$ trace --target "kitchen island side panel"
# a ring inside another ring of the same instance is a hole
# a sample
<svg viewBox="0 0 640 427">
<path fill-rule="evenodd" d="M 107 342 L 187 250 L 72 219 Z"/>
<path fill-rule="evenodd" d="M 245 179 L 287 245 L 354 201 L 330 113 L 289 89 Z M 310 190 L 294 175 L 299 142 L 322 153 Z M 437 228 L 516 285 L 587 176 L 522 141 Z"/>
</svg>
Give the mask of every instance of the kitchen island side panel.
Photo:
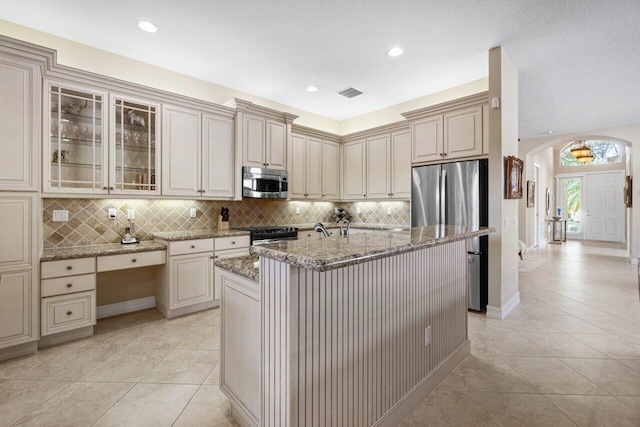
<svg viewBox="0 0 640 427">
<path fill-rule="evenodd" d="M 411 392 L 416 390 L 457 350 L 467 342 L 466 241 L 458 241 L 323 272 L 308 270 L 268 258 L 261 258 L 263 310 L 263 385 L 262 418 L 264 426 L 369 426 L 383 422 Z M 432 344 L 425 346 L 425 329 L 431 325 Z"/>
</svg>

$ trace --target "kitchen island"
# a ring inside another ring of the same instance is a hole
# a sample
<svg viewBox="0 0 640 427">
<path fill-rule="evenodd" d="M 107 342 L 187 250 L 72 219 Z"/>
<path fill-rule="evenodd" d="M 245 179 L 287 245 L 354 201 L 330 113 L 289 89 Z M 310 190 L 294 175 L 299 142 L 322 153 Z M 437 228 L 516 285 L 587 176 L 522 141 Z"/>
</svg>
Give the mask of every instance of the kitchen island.
<svg viewBox="0 0 640 427">
<path fill-rule="evenodd" d="M 243 425 L 284 426 L 321 425 L 397 425 L 449 373 L 470 353 L 467 335 L 467 261 L 466 240 L 493 232 L 490 228 L 472 229 L 456 226 L 432 226 L 411 229 L 405 233 L 363 234 L 325 238 L 314 237 L 255 246 L 250 251 L 259 257 L 259 282 L 249 281 L 248 276 L 224 271 L 222 289 L 222 332 L 221 389 L 230 397 L 234 417 Z M 245 260 L 245 270 L 250 269 L 250 260 Z"/>
</svg>

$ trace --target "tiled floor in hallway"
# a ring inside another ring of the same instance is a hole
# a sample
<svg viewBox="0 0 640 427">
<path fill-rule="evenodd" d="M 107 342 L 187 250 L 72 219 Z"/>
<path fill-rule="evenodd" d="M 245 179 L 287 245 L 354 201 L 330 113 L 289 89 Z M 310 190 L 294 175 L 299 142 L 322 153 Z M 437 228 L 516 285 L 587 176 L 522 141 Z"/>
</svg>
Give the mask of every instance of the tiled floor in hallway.
<svg viewBox="0 0 640 427">
<path fill-rule="evenodd" d="M 565 246 L 546 246 L 535 251 L 535 256 L 544 256 L 548 260 L 533 271 L 520 274 L 521 303 L 506 321 L 490 320 L 479 314 L 469 314 L 469 335 L 472 342 L 472 354 L 405 421 L 404 426 L 640 426 L 640 307 L 635 266 L 630 265 L 621 246 L 571 242 Z M 215 309 L 168 321 L 153 309 L 98 321 L 95 336 L 41 351 L 37 355 L 0 363 L 0 425 L 155 426 L 236 426 L 229 413 L 229 403 L 219 389 L 219 310 Z"/>
</svg>

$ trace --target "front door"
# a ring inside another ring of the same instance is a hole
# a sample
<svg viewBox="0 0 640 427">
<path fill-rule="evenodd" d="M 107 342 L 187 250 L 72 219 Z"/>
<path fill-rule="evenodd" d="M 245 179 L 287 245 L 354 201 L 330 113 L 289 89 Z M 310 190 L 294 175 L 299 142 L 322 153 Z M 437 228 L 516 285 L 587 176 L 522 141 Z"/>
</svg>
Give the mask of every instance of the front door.
<svg viewBox="0 0 640 427">
<path fill-rule="evenodd" d="M 584 198 L 586 219 L 585 224 L 585 239 L 603 241 L 624 242 L 624 223 L 623 172 L 612 172 L 610 173 L 603 173 L 585 174 Z"/>
</svg>

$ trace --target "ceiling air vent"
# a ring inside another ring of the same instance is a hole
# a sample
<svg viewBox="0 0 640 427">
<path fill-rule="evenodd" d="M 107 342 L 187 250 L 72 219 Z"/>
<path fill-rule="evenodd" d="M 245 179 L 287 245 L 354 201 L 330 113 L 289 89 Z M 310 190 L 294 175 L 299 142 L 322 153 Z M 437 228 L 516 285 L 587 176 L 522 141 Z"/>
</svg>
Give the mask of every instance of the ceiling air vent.
<svg viewBox="0 0 640 427">
<path fill-rule="evenodd" d="M 338 94 L 342 95 L 348 98 L 353 98 L 357 96 L 362 95 L 364 92 L 354 87 L 349 87 L 338 92 Z"/>
</svg>

